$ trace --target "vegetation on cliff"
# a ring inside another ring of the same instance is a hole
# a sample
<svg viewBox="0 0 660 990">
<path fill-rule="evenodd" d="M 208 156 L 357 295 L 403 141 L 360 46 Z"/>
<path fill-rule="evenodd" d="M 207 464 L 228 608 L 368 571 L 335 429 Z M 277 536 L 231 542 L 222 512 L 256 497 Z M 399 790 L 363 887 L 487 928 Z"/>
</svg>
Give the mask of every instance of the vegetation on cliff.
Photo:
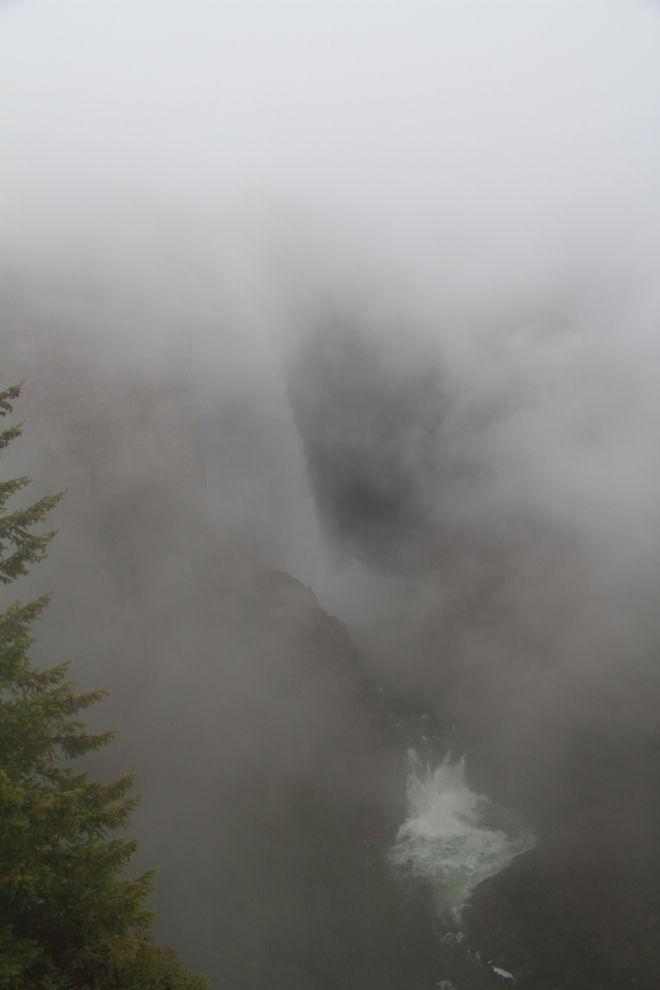
<svg viewBox="0 0 660 990">
<path fill-rule="evenodd" d="M 34 640 L 29 629 L 49 602 L 50 594 L 25 604 L 14 602 L 0 616 L 0 987 L 51 990 L 92 990 L 97 987 L 172 990 L 204 990 L 206 978 L 182 970 L 175 951 L 156 948 L 148 932 L 155 915 L 143 907 L 153 885 L 154 869 L 130 880 L 120 876 L 138 845 L 137 840 L 109 839 L 107 834 L 125 828 L 138 798 L 128 796 L 135 774 L 127 774 L 105 786 L 66 764 L 109 744 L 115 732 L 88 733 L 78 715 L 108 694 L 103 690 L 74 694 L 74 682 L 66 680 L 69 662 L 42 671 L 31 663 L 28 652 Z M 0 482 L 0 582 L 8 585 L 46 557 L 55 530 L 36 535 L 32 531 L 63 498 L 64 492 L 44 497 L 28 508 L 8 512 L 5 503 L 29 484 L 27 477 Z M 0 416 L 5 417 L 20 394 L 21 384 L 0 393 Z M 0 450 L 21 434 L 20 423 L 0 433 Z"/>
</svg>

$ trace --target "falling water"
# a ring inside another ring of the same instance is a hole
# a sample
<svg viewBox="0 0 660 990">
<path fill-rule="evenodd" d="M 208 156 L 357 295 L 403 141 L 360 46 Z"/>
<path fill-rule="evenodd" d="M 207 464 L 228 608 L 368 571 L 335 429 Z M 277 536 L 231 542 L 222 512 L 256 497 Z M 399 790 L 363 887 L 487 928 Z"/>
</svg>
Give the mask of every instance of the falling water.
<svg viewBox="0 0 660 990">
<path fill-rule="evenodd" d="M 513 812 L 497 807 L 488 797 L 472 792 L 465 779 L 465 757 L 452 765 L 449 753 L 435 770 L 422 765 L 415 751 L 409 750 L 412 766 L 407 785 L 409 816 L 400 829 L 391 852 L 392 861 L 398 869 L 425 880 L 431 885 L 436 906 L 440 914 L 456 914 L 480 881 L 499 872 L 517 855 L 533 847 L 536 840 L 526 824 Z"/>
</svg>

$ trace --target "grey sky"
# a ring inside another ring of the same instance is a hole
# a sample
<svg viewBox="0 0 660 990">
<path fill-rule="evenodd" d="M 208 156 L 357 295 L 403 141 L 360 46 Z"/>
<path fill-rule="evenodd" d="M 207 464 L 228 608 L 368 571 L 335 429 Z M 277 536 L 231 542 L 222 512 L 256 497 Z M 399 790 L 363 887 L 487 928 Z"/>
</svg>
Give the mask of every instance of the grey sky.
<svg viewBox="0 0 660 990">
<path fill-rule="evenodd" d="M 238 196 L 257 189 L 342 221 L 357 220 L 406 259 L 421 249 L 426 259 L 441 237 L 488 277 L 531 267 L 559 262 L 569 239 L 578 256 L 603 253 L 603 238 L 616 236 L 633 254 L 647 248 L 660 203 L 660 10 L 648 2 L 591 2 L 285 3 L 112 3 L 26 2 L 7 5 L 1 15 L 4 54 L 2 116 L 5 207 L 21 227 L 28 216 L 64 213 L 112 189 L 189 201 Z"/>
</svg>

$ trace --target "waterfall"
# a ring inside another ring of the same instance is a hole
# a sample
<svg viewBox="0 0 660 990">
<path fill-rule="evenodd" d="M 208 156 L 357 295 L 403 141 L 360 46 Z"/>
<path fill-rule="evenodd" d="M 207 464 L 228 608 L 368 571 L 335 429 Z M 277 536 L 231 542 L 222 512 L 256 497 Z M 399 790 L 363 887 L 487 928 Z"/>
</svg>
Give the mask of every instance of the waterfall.
<svg viewBox="0 0 660 990">
<path fill-rule="evenodd" d="M 517 855 L 533 847 L 536 840 L 526 824 L 514 812 L 498 807 L 486 796 L 471 792 L 465 777 L 465 757 L 452 765 L 449 753 L 435 769 L 423 766 L 414 750 L 409 750 L 412 766 L 407 783 L 408 817 L 400 829 L 390 854 L 396 868 L 427 881 L 431 884 L 437 908 L 440 914 L 457 913 L 479 882 L 499 872 Z"/>
</svg>

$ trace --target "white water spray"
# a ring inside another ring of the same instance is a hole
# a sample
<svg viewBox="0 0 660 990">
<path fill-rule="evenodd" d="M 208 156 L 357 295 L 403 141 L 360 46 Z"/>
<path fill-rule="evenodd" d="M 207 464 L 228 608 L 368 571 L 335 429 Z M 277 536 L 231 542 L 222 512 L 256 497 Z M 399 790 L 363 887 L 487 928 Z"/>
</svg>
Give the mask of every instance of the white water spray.
<svg viewBox="0 0 660 990">
<path fill-rule="evenodd" d="M 391 852 L 391 858 L 396 867 L 426 880 L 432 885 L 437 908 L 441 914 L 458 911 L 480 881 L 499 872 L 517 855 L 533 847 L 536 840 L 525 824 L 512 812 L 496 807 L 488 797 L 471 792 L 465 780 L 465 757 L 451 765 L 449 754 L 435 770 L 422 766 L 414 750 L 410 750 L 413 766 L 407 782 L 409 817 L 401 827 Z"/>
</svg>

